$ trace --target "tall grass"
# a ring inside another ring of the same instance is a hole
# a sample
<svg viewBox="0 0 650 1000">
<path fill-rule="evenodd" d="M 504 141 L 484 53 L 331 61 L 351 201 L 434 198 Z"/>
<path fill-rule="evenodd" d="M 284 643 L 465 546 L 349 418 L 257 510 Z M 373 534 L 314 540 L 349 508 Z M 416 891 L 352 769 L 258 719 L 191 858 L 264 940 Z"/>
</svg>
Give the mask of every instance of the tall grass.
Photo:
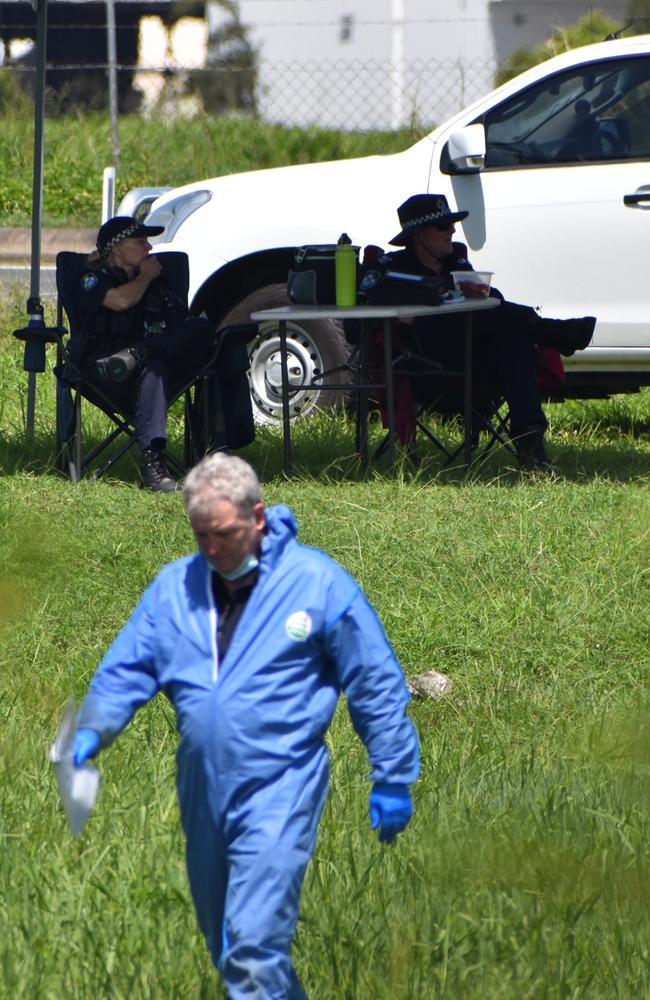
<svg viewBox="0 0 650 1000">
<path fill-rule="evenodd" d="M 345 415 L 324 415 L 295 430 L 297 478 L 283 481 L 281 437 L 269 429 L 245 452 L 262 472 L 267 502 L 287 502 L 297 511 L 303 541 L 323 547 L 358 577 L 379 612 L 408 675 L 435 667 L 454 679 L 453 694 L 441 702 L 415 701 L 411 710 L 421 736 L 423 766 L 413 823 L 392 848 L 381 848 L 368 827 L 368 764 L 342 704 L 331 731 L 332 791 L 307 881 L 294 957 L 312 1000 L 359 1000 L 575 998 L 605 1000 L 650 997 L 650 822 L 650 735 L 648 730 L 650 393 L 611 402 L 551 408 L 550 448 L 563 473 L 555 479 L 523 476 L 498 454 L 468 475 L 446 469 L 427 447 L 416 470 L 405 463 L 394 478 L 379 463 L 364 477 L 353 456 L 353 428 Z M 128 460 L 111 480 L 74 486 L 52 473 L 53 377 L 39 376 L 36 441 L 27 448 L 23 430 L 24 385 L 19 346 L 5 337 L 0 352 L 0 993 L 12 998 L 210 998 L 224 996 L 196 927 L 183 866 L 183 841 L 173 787 L 176 734 L 172 708 L 162 697 L 142 711 L 113 748 L 99 758 L 104 780 L 96 812 L 78 842 L 67 831 L 46 754 L 68 696 L 82 697 L 99 659 L 159 566 L 194 548 L 180 497 L 142 492 Z"/>
<path fill-rule="evenodd" d="M 146 121 L 135 115 L 122 117 L 119 126 L 121 157 L 117 181 L 117 201 L 131 188 L 142 186 L 176 186 L 199 179 L 247 170 L 400 151 L 419 137 L 409 132 L 345 133 L 322 129 L 301 129 L 266 125 L 251 119 L 231 119 L 204 115 L 191 119 L 153 119 Z M 112 161 L 110 123 L 106 115 L 98 114 L 46 118 L 43 213 L 45 226 L 96 227 L 101 203 L 102 170 Z M 2 114 L 3 141 L 0 145 L 0 226 L 24 226 L 31 223 L 33 124 L 29 112 Z"/>
</svg>

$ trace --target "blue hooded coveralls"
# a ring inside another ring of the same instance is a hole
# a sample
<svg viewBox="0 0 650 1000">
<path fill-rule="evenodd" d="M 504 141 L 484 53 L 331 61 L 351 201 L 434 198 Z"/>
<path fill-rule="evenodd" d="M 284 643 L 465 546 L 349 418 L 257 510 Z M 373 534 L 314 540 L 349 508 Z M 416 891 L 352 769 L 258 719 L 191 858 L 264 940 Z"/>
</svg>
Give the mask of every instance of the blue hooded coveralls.
<svg viewBox="0 0 650 1000">
<path fill-rule="evenodd" d="M 357 582 L 324 552 L 298 543 L 295 516 L 285 505 L 266 510 L 267 532 L 262 541 L 258 579 L 221 664 L 216 653 L 217 615 L 207 560 L 199 553 L 167 565 L 154 580 L 99 667 L 80 712 L 78 725 L 98 731 L 103 748 L 110 745 L 138 709 L 162 689 L 175 705 L 180 736 L 177 758 L 177 786 L 186 841 L 188 874 L 199 923 L 232 1000 L 304 1000 L 305 996 L 289 954 L 298 918 L 300 891 L 327 795 L 329 763 L 324 737 L 342 690 L 346 694 L 353 725 L 369 752 L 373 781 L 411 784 L 419 774 L 418 739 L 406 712 L 409 697 L 403 673 L 380 622 Z"/>
</svg>

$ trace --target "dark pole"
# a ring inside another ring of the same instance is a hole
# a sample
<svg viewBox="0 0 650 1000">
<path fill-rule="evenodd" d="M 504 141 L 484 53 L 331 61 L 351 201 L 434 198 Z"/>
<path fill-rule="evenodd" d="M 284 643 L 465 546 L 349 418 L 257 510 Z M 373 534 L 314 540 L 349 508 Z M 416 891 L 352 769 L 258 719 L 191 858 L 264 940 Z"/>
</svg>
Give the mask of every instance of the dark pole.
<svg viewBox="0 0 650 1000">
<path fill-rule="evenodd" d="M 108 59 L 109 102 L 111 126 L 112 164 L 116 174 L 119 169 L 120 152 L 118 126 L 118 101 L 116 27 L 114 0 L 106 0 L 107 51 Z"/>
<path fill-rule="evenodd" d="M 30 0 L 37 14 L 37 50 L 36 81 L 34 99 L 35 107 L 33 176 L 30 296 L 26 305 L 29 318 L 29 327 L 34 329 L 35 334 L 44 327 L 43 308 L 40 298 L 41 243 L 43 188 L 45 83 L 47 43 L 47 0 Z M 28 439 L 34 435 L 36 389 L 36 373 L 45 370 L 45 342 L 40 343 L 37 335 L 32 342 L 26 344 L 24 366 L 28 372 L 28 387 L 26 431 Z"/>
<path fill-rule="evenodd" d="M 40 297 L 41 246 L 44 158 L 45 118 L 45 88 L 47 41 L 47 0 L 30 0 L 37 14 L 37 61 L 35 95 L 33 180 L 30 294 L 27 304 L 28 323 L 25 328 L 13 331 L 14 336 L 25 342 L 23 367 L 28 373 L 28 388 L 26 422 L 26 437 L 28 441 L 33 440 L 35 427 L 36 375 L 46 370 L 46 344 L 57 343 L 59 336 L 65 332 L 62 328 L 45 326 L 43 306 Z"/>
<path fill-rule="evenodd" d="M 47 44 L 47 0 L 31 0 L 37 12 L 37 55 L 35 101 L 35 122 L 33 174 L 32 217 L 31 267 L 30 299 L 39 300 L 40 294 L 41 232 L 43 191 L 44 137 L 44 109 Z"/>
</svg>

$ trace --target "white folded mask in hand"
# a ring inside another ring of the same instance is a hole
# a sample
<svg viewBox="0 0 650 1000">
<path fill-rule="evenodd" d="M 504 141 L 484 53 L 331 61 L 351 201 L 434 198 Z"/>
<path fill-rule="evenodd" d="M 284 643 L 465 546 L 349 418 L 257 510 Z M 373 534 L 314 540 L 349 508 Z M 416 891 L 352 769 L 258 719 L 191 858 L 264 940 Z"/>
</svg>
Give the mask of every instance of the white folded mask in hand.
<svg viewBox="0 0 650 1000">
<path fill-rule="evenodd" d="M 83 829 L 96 803 L 101 776 L 97 768 L 88 762 L 76 768 L 73 761 L 73 745 L 76 728 L 76 708 L 74 700 L 69 700 L 55 740 L 50 749 L 50 759 L 53 765 L 63 805 L 73 836 L 78 836 Z"/>
</svg>

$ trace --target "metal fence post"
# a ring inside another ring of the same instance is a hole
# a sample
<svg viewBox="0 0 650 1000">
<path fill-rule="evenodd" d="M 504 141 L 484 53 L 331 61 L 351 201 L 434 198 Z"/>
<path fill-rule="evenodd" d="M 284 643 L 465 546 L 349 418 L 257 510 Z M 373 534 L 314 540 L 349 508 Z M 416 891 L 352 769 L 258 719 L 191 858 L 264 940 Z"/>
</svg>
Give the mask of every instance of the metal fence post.
<svg viewBox="0 0 650 1000">
<path fill-rule="evenodd" d="M 118 103 L 116 29 L 114 0 L 106 0 L 107 53 L 108 59 L 109 102 L 110 109 L 112 154 L 113 166 L 116 172 L 119 167 L 120 151 L 118 129 Z"/>
<path fill-rule="evenodd" d="M 114 166 L 104 167 L 103 174 L 102 199 L 102 215 L 101 220 L 102 224 L 115 215 L 115 193 L 116 171 Z"/>
</svg>

